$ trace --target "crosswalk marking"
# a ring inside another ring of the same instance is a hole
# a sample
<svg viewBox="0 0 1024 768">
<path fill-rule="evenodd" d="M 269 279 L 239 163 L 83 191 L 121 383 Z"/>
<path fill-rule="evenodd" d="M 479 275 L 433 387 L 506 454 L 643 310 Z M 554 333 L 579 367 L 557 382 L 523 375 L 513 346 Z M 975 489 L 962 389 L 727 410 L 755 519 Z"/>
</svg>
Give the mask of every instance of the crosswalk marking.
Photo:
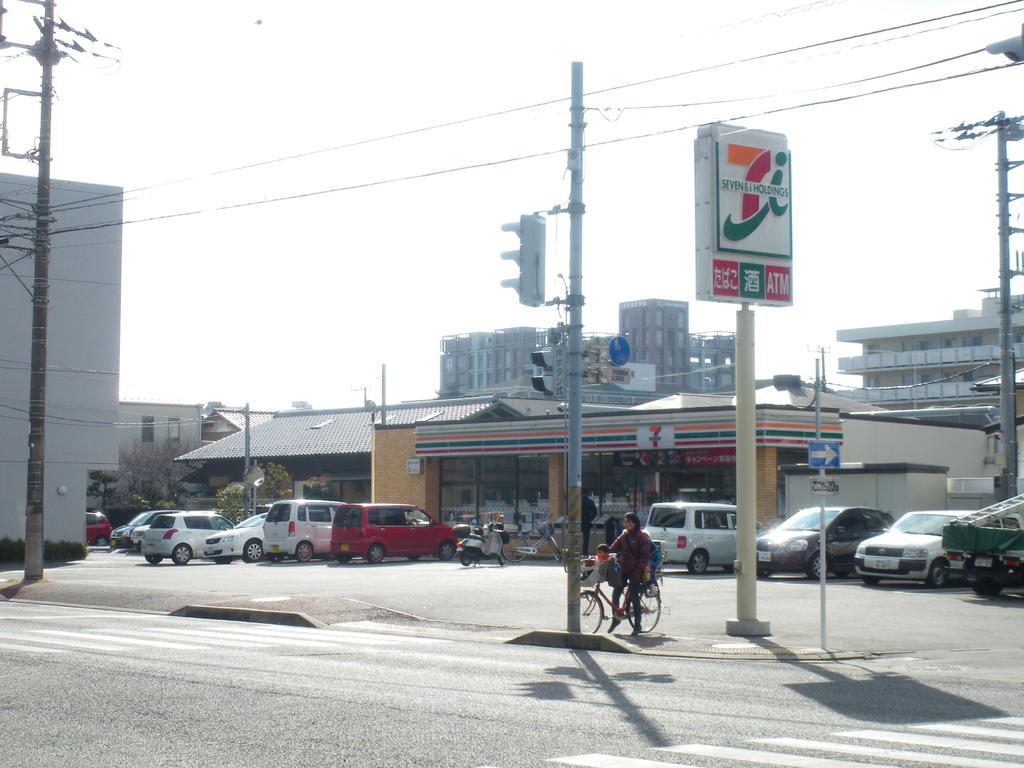
<svg viewBox="0 0 1024 768">
<path fill-rule="evenodd" d="M 1018 741 L 1024 741 L 1024 734 L 1006 730 L 957 724 L 942 723 L 914 724 L 915 729 L 930 730 L 935 730 L 951 734 L 960 734 L 972 736 L 992 737 Z"/>
<path fill-rule="evenodd" d="M 548 759 L 547 761 L 588 768 L 696 768 L 693 766 L 684 765 L 677 763 L 669 763 L 636 758 L 624 757 L 602 754 L 586 754 L 577 756 L 553 758 Z"/>
<path fill-rule="evenodd" d="M 156 628 L 146 627 L 136 631 L 151 633 L 157 633 L 162 635 L 181 636 L 185 638 L 201 639 L 205 645 L 244 648 L 259 648 L 261 643 L 222 639 L 209 632 L 172 628 Z M 125 634 L 132 630 L 106 630 Z"/>
<path fill-rule="evenodd" d="M 933 736 L 929 734 L 872 730 L 853 730 L 835 733 L 836 736 L 902 743 L 944 748 L 965 749 L 981 752 L 1018 757 L 1024 755 L 1024 746 L 1009 744 L 966 739 Z"/>
<path fill-rule="evenodd" d="M 1008 768 L 1016 764 L 981 758 L 962 757 L 948 754 L 927 753 L 888 748 L 846 744 L 785 737 L 753 740 L 753 743 L 761 743 L 793 748 L 848 754 L 853 754 L 897 760 L 910 760 L 915 762 L 932 763 L 945 766 L 956 766 L 960 768 Z"/>
<path fill-rule="evenodd" d="M 992 718 L 986 718 L 979 720 L 979 722 L 1003 724 L 1010 726 L 1024 726 L 1024 717 L 996 717 Z"/>
<path fill-rule="evenodd" d="M 779 753 L 765 751 L 699 744 L 691 744 L 656 748 L 656 750 L 746 762 L 757 762 L 765 765 L 784 766 L 791 768 L 892 768 L 883 765 Z"/>
<path fill-rule="evenodd" d="M 186 650 L 201 650 L 202 646 L 161 641 L 122 637 L 112 635 L 63 631 L 59 630 L 32 630 L 33 633 L 47 635 L 88 640 L 102 640 L 108 642 L 169 649 Z"/>
</svg>

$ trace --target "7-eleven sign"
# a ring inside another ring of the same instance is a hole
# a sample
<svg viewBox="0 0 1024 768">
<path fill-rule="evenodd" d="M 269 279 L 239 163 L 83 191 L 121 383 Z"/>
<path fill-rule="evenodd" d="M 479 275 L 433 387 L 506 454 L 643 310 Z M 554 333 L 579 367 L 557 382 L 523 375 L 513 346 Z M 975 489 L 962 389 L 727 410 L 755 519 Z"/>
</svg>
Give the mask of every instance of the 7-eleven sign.
<svg viewBox="0 0 1024 768">
<path fill-rule="evenodd" d="M 663 449 L 671 449 L 675 447 L 674 430 L 673 426 L 642 426 L 637 428 L 637 445 L 638 449 L 652 450 Z"/>
</svg>

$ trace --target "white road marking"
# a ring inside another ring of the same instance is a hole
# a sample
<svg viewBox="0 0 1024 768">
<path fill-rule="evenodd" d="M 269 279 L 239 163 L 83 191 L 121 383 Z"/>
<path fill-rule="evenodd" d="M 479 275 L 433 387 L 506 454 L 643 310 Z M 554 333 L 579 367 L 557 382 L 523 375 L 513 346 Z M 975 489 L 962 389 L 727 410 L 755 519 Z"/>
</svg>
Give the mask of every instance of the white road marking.
<svg viewBox="0 0 1024 768">
<path fill-rule="evenodd" d="M 927 753 L 887 748 L 835 743 L 785 737 L 775 738 L 755 739 L 753 743 L 771 744 L 790 748 L 815 750 L 845 754 L 855 754 L 897 760 L 910 760 L 916 762 L 934 763 L 945 766 L 957 766 L 961 768 L 1009 768 L 1018 764 L 980 758 L 960 757 L 948 754 Z"/>
<path fill-rule="evenodd" d="M 998 717 L 994 718 L 985 718 L 980 720 L 979 722 L 1002 724 L 1013 726 L 1024 726 L 1024 717 Z"/>
<path fill-rule="evenodd" d="M 894 742 L 904 744 L 912 744 L 943 748 L 962 749 L 1015 757 L 1024 756 L 1024 747 L 1010 744 L 928 735 L 930 734 L 871 730 L 853 730 L 835 733 L 832 735 L 845 737 Z"/>
<path fill-rule="evenodd" d="M 201 639 L 205 644 L 218 646 L 244 648 L 255 648 L 260 647 L 260 643 L 220 639 L 220 638 L 207 632 L 186 630 L 173 628 L 143 628 L 137 631 L 150 633 L 169 634 L 176 636 L 180 635 L 187 638 L 192 638 Z M 106 630 L 120 634 L 131 634 L 130 630 L 112 630 Z"/>
<path fill-rule="evenodd" d="M 50 648 L 35 646 L 26 646 L 10 643 L 0 642 L 0 648 L 37 653 L 61 653 L 66 652 L 62 649 Z"/>
<path fill-rule="evenodd" d="M 205 646 L 141 639 L 120 637 L 112 635 L 73 632 L 54 630 L 31 630 L 36 634 L 54 635 L 60 637 L 78 638 L 86 640 L 103 640 L 108 642 L 182 650 L 204 650 Z"/>
<path fill-rule="evenodd" d="M 755 762 L 766 765 L 785 766 L 792 768 L 892 768 L 883 765 L 832 759 L 745 749 L 698 744 L 690 744 L 656 748 L 656 751 L 663 751 L 738 761 Z"/>
<path fill-rule="evenodd" d="M 554 762 L 587 768 L 695 768 L 693 766 L 634 758 L 600 754 L 587 754 L 577 756 L 550 758 L 545 761 Z"/>
<path fill-rule="evenodd" d="M 959 734 L 973 736 L 992 737 L 1018 741 L 1024 741 L 1024 734 L 1006 730 L 948 723 L 927 723 L 912 726 L 917 729 L 938 731 L 949 734 Z"/>
<path fill-rule="evenodd" d="M 111 648 L 110 646 L 93 643 L 87 643 L 78 641 L 55 639 L 57 638 L 47 638 L 46 643 L 53 644 L 97 651 L 123 651 L 123 648 Z M 26 638 L 22 635 L 0 635 L 0 637 L 11 638 L 24 641 Z"/>
</svg>

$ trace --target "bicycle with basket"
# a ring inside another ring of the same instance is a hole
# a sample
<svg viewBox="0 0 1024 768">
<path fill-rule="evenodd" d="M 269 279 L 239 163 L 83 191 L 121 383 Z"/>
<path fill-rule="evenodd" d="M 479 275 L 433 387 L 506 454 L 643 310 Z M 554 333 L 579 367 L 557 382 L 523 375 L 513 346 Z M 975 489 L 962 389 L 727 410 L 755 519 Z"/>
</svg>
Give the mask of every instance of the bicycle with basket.
<svg viewBox="0 0 1024 768">
<path fill-rule="evenodd" d="M 608 581 L 608 572 L 616 561 L 613 554 L 607 561 L 599 561 L 596 557 L 583 560 L 581 572 L 581 629 L 593 633 L 600 632 L 603 621 L 617 615 L 610 596 L 602 588 L 602 583 Z M 661 588 L 663 581 L 661 549 L 661 541 L 653 541 L 651 579 L 643 585 L 644 593 L 641 597 L 641 633 L 648 633 L 657 626 L 662 611 Z M 619 618 L 628 619 L 630 626 L 636 628 L 628 585 L 622 594 Z"/>
</svg>

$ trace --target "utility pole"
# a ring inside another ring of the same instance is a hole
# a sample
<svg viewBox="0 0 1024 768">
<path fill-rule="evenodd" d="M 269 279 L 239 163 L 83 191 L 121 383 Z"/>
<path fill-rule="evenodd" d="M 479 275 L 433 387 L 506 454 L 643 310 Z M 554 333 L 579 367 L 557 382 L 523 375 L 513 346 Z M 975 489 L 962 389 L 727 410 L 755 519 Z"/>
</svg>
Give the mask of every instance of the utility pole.
<svg viewBox="0 0 1024 768">
<path fill-rule="evenodd" d="M 582 384 L 583 373 L 582 310 L 584 299 L 582 291 L 582 222 L 585 209 L 583 198 L 584 107 L 583 102 L 583 62 L 573 62 L 571 66 L 571 141 L 567 168 L 572 172 L 569 202 L 570 228 L 569 240 L 570 256 L 569 292 L 567 299 L 569 314 L 568 343 L 569 370 L 568 374 L 567 485 L 567 523 L 568 531 L 567 554 L 568 567 L 567 582 L 567 632 L 580 632 L 580 574 L 581 544 Z"/>
<path fill-rule="evenodd" d="M 50 187 L 52 88 L 53 67 L 59 60 L 54 38 L 54 0 L 40 0 L 44 8 L 44 17 L 39 25 L 42 33 L 40 40 L 29 50 L 42 67 L 41 86 L 40 131 L 37 157 L 38 163 L 37 199 L 35 208 L 36 222 L 34 242 L 34 276 L 32 296 L 32 335 L 30 369 L 29 444 L 26 495 L 25 580 L 40 580 L 43 576 L 45 443 L 45 424 L 50 243 L 51 203 Z"/>
<path fill-rule="evenodd" d="M 1011 233 L 1023 231 L 1009 226 L 1009 203 L 1011 198 L 1020 198 L 1020 194 L 1010 195 L 1008 191 L 1008 171 L 1020 165 L 1020 161 L 1009 162 L 1007 156 L 1007 141 L 1022 138 L 1018 120 L 1007 120 L 1004 111 L 997 114 L 997 163 L 999 219 L 999 284 L 1000 306 L 1000 421 L 1005 465 L 1002 469 L 1001 495 L 1004 499 L 1017 495 L 1018 453 L 1016 431 L 1015 363 L 1012 318 L 1013 309 L 1010 283 L 1014 273 L 1011 269 L 1009 240 Z"/>
</svg>

